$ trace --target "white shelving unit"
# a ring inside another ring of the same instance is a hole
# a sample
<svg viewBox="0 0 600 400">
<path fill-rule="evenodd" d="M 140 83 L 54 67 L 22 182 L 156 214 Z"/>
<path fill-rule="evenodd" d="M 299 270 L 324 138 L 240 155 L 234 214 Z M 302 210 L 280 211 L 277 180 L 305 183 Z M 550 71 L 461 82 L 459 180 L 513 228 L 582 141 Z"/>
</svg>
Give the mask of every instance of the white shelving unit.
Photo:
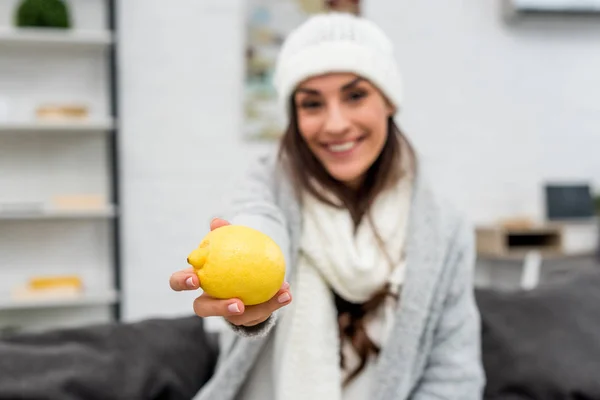
<svg viewBox="0 0 600 400">
<path fill-rule="evenodd" d="M 49 46 L 74 49 L 89 48 L 104 48 L 111 44 L 113 40 L 110 31 L 100 31 L 72 30 L 72 31 L 26 28 L 5 28 L 0 31 L 0 46 L 16 46 L 20 47 L 25 46 L 42 46 L 46 47 Z"/>
<path fill-rule="evenodd" d="M 32 331 L 113 321 L 120 318 L 120 283 L 118 225 L 119 220 L 116 145 L 117 126 L 115 47 L 115 0 L 69 0 L 69 5 L 74 25 L 71 29 L 36 29 L 11 27 L 12 19 L 0 20 L 0 332 Z M 66 276 L 78 275 L 84 287 L 79 294 L 64 292 L 33 293 L 24 289 L 32 277 Z M 82 119 L 39 119 L 35 110 L 40 105 L 74 103 L 88 105 L 89 115 Z M 0 1 L 0 15 L 11 15 L 18 0 Z M 8 104 L 2 114 L 2 102 Z"/>
</svg>

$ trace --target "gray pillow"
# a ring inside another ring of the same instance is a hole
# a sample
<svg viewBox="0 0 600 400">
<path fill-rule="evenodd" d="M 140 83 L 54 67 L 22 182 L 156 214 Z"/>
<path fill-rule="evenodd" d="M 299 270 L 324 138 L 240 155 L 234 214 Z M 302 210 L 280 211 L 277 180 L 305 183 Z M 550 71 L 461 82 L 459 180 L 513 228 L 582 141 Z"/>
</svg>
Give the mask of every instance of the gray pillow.
<svg viewBox="0 0 600 400">
<path fill-rule="evenodd" d="M 476 296 L 482 319 L 482 342 L 483 362 L 487 377 L 485 399 L 520 400 L 550 400 L 559 399 L 600 400 L 600 267 L 593 270 L 570 274 L 560 280 L 529 291 L 507 292 L 476 289 Z"/>
</svg>

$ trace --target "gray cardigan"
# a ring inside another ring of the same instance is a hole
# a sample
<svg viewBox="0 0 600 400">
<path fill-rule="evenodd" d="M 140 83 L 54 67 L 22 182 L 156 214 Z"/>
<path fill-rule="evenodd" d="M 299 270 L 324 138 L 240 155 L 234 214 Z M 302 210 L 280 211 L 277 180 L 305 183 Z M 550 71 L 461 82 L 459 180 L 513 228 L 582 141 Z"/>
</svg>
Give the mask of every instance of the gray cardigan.
<svg viewBox="0 0 600 400">
<path fill-rule="evenodd" d="M 444 399 L 469 400 L 482 399 L 484 375 L 480 359 L 480 320 L 473 293 L 474 240 L 472 229 L 457 212 L 433 194 L 424 181 L 423 174 L 419 173 L 416 178 L 411 208 L 407 246 L 407 270 L 394 325 L 377 362 L 378 371 L 372 400 L 399 400 L 403 399 L 424 400 Z M 283 248 L 290 277 L 296 264 L 302 224 L 300 207 L 289 180 L 284 177 L 274 155 L 262 158 L 247 174 L 233 200 L 233 213 L 229 218 L 233 223 L 251 226 L 271 236 Z M 239 328 L 231 325 L 222 336 L 221 351 L 215 374 L 197 395 L 197 400 L 234 400 L 265 344 L 267 337 L 276 327 L 277 312 L 264 323 L 254 328 Z"/>
</svg>

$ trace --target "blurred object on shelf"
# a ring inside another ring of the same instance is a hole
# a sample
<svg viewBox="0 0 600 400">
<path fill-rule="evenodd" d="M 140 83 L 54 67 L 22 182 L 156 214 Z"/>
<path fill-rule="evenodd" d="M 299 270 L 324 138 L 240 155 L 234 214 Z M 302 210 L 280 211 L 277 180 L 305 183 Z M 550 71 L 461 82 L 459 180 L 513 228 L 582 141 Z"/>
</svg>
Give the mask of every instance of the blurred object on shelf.
<svg viewBox="0 0 600 400">
<path fill-rule="evenodd" d="M 594 204 L 595 212 L 597 216 L 600 216 L 600 194 L 598 194 L 594 196 Z"/>
<path fill-rule="evenodd" d="M 489 226 L 478 226 L 476 230 L 477 248 L 478 255 L 485 257 L 511 259 L 520 259 L 532 251 L 539 252 L 543 258 L 575 256 L 588 256 L 597 252 L 597 247 L 600 240 L 600 229 L 597 218 L 587 220 L 559 221 L 548 221 L 541 223 L 529 222 L 525 219 L 521 224 L 517 221 Z"/>
<path fill-rule="evenodd" d="M 55 105 L 50 104 L 46 105 L 40 106 L 36 109 L 36 115 L 39 120 L 55 120 L 53 121 L 76 120 L 87 119 L 89 115 L 88 106 L 72 104 L 74 105 Z"/>
<path fill-rule="evenodd" d="M 29 279 L 28 284 L 28 288 L 35 290 L 42 290 L 67 287 L 70 288 L 74 288 L 78 290 L 82 290 L 83 286 L 81 279 L 76 275 L 59 275 L 57 276 L 36 276 Z"/>
<path fill-rule="evenodd" d="M 578 220 L 583 220 L 590 219 L 595 217 L 594 202 L 592 193 L 591 184 L 585 182 L 581 183 L 575 182 L 567 182 L 563 183 L 549 183 L 545 185 L 546 214 L 546 218 L 551 221 Z"/>
<path fill-rule="evenodd" d="M 83 284 L 81 279 L 76 275 L 58 275 L 54 276 L 35 276 L 29 279 L 26 285 L 15 288 L 12 292 L 12 296 L 13 300 L 28 300 L 44 298 L 54 299 L 59 298 L 68 298 L 79 297 L 83 292 Z"/>
<path fill-rule="evenodd" d="M 67 209 L 72 210 L 74 209 L 79 210 L 83 209 L 88 210 L 97 210 L 106 208 L 106 201 L 104 197 L 100 195 L 85 195 L 66 195 L 54 196 L 52 200 L 52 206 L 56 209 Z"/>
<path fill-rule="evenodd" d="M 535 251 L 540 253 L 544 256 L 557 256 L 563 253 L 563 232 L 561 226 L 554 226 L 534 225 L 526 227 L 520 226 L 511 226 L 509 227 L 497 225 L 499 226 L 481 226 L 476 228 L 476 234 L 477 252 L 479 256 L 497 258 L 522 258 L 530 252 Z"/>
<path fill-rule="evenodd" d="M 15 11 L 14 19 L 14 23 L 17 27 L 40 28 L 54 28 L 67 29 L 72 27 L 72 21 L 69 8 L 64 0 L 22 0 L 18 5 Z"/>
<path fill-rule="evenodd" d="M 513 217 L 511 218 L 507 218 L 501 219 L 498 223 L 499 226 L 505 229 L 531 229 L 535 226 L 535 222 L 531 218 L 527 217 Z"/>
<path fill-rule="evenodd" d="M 7 122 L 9 117 L 9 102 L 8 98 L 0 95 L 0 122 Z"/>
</svg>

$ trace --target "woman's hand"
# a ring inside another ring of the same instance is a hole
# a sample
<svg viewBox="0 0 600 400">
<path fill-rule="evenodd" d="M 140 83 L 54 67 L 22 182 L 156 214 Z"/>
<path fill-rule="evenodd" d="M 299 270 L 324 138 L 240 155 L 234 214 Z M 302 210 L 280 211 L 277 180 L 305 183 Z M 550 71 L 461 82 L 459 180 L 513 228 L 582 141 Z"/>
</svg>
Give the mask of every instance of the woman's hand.
<svg viewBox="0 0 600 400">
<path fill-rule="evenodd" d="M 253 326 L 263 322 L 275 311 L 280 308 L 289 304 L 292 299 L 289 289 L 289 285 L 286 281 L 277 293 L 267 302 L 251 306 L 245 306 L 240 299 L 216 299 L 204 293 L 199 297 L 195 299 L 193 306 L 194 311 L 199 317 L 219 316 L 223 317 L 232 324 L 240 326 Z M 200 286 L 198 278 L 192 267 L 184 270 L 176 272 L 170 277 L 170 285 L 172 289 L 176 291 L 191 290 L 197 290 Z M 229 224 L 228 222 L 220 219 L 214 219 L 210 225 L 210 229 L 213 230 Z"/>
</svg>

